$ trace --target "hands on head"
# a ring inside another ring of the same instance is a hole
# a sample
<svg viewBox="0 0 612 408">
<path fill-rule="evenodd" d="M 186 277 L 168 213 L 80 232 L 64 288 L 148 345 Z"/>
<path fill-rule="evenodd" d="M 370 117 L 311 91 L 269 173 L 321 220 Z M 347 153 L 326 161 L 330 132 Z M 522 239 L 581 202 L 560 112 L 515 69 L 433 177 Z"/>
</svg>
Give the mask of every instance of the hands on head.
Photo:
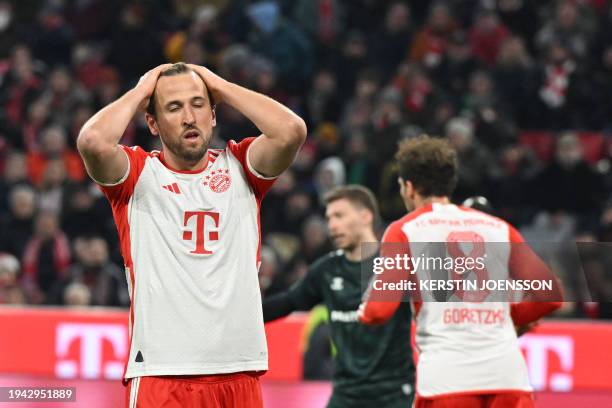
<svg viewBox="0 0 612 408">
<path fill-rule="evenodd" d="M 167 64 L 162 64 L 150 70 L 141 76 L 135 88 L 141 90 L 143 96 L 143 100 L 139 106 L 139 110 L 146 110 L 149 100 L 153 93 L 155 89 L 156 84 L 160 74 L 164 70 L 170 68 L 173 64 L 165 63 Z"/>
<path fill-rule="evenodd" d="M 139 107 L 140 110 L 145 110 L 154 91 L 161 72 L 171 67 L 173 65 L 167 62 L 166 64 L 162 64 L 150 70 L 141 76 L 135 88 L 140 90 L 143 96 L 143 100 Z M 221 90 L 226 81 L 208 69 L 202 66 L 191 64 L 187 64 L 187 66 L 200 76 L 212 94 L 216 103 L 222 102 L 222 94 Z"/>
</svg>

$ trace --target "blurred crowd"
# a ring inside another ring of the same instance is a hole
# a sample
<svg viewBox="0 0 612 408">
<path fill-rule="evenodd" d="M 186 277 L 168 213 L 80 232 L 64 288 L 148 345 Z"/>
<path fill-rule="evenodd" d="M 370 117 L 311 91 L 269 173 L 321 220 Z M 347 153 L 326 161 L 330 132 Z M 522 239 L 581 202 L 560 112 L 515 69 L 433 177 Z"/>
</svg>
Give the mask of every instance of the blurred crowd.
<svg viewBox="0 0 612 408">
<path fill-rule="evenodd" d="M 265 295 L 285 289 L 302 276 L 311 262 L 330 250 L 322 203 L 323 194 L 335 186 L 354 182 L 370 187 L 378 197 L 384 222 L 401 216 L 405 211 L 399 197 L 392 157 L 398 141 L 423 133 L 447 138 L 460 154 L 460 178 L 454 201 L 458 203 L 473 195 L 486 195 L 498 215 L 518 226 L 528 239 L 552 242 L 603 242 L 612 241 L 612 143 L 607 143 L 612 117 L 612 6 L 608 0 L 458 0 L 432 1 L 342 0 L 141 0 L 45 0 L 33 2 L 0 1 L 0 253 L 0 303 L 127 306 L 129 302 L 116 232 L 109 205 L 88 178 L 74 144 L 82 123 L 133 85 L 144 72 L 161 63 L 183 61 L 207 66 L 225 78 L 275 98 L 301 115 L 307 121 L 310 136 L 292 167 L 281 176 L 264 201 L 262 212 L 263 245 L 260 284 Z M 227 106 L 219 105 L 213 147 L 260 133 L 249 121 Z M 159 149 L 159 140 L 150 135 L 142 117 L 137 117 L 126 131 L 121 143 Z M 610 317 L 609 307 L 592 302 L 572 304 L 564 313 L 571 316 Z M 550 135 L 550 155 L 538 154 L 538 143 L 525 143 L 524 133 L 533 131 Z M 596 158 L 585 154 L 584 131 L 594 132 L 603 144 Z M 593 285 L 601 291 L 588 301 L 612 299 L 611 285 Z"/>
</svg>

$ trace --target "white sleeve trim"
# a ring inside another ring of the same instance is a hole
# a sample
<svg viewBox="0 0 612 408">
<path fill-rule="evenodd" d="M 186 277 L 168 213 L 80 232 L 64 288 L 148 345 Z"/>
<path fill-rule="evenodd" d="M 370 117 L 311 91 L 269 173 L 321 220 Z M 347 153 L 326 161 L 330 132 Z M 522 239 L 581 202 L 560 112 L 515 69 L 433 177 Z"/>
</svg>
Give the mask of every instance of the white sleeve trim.
<svg viewBox="0 0 612 408">
<path fill-rule="evenodd" d="M 131 167 L 131 162 L 127 152 L 125 152 L 124 148 L 121 148 L 121 150 L 126 156 L 128 160 L 128 164 L 126 172 L 121 179 L 116 182 L 112 183 L 103 183 L 97 180 L 90 175 L 90 176 L 94 182 L 102 186 L 107 187 L 111 187 L 119 185 L 123 183 L 128 177 L 130 173 Z"/>
<path fill-rule="evenodd" d="M 254 175 L 258 178 L 264 180 L 273 180 L 278 178 L 280 176 L 276 176 L 268 177 L 264 176 L 253 168 L 250 161 L 249 156 L 249 152 L 252 145 L 252 141 L 251 143 L 247 148 L 246 157 L 246 162 L 248 170 Z"/>
</svg>

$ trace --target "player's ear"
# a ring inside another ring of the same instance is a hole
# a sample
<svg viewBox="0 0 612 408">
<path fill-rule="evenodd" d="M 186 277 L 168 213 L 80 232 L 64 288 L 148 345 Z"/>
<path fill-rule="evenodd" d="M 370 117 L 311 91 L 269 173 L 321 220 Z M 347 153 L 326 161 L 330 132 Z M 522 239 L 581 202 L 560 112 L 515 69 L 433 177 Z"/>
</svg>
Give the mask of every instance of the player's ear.
<svg viewBox="0 0 612 408">
<path fill-rule="evenodd" d="M 145 119 L 149 128 L 150 132 L 155 136 L 159 136 L 159 131 L 155 116 L 149 113 L 145 113 Z"/>
<path fill-rule="evenodd" d="M 361 219 L 363 220 L 364 224 L 369 225 L 373 225 L 374 223 L 374 217 L 371 211 L 365 208 L 363 208 L 360 212 Z"/>
<path fill-rule="evenodd" d="M 211 107 L 212 113 L 212 126 L 215 127 L 216 125 L 216 105 L 214 105 Z"/>
<path fill-rule="evenodd" d="M 405 188 L 406 188 L 405 184 L 406 184 L 402 177 L 398 177 L 398 181 L 397 179 L 400 189 L 400 193 L 403 197 L 406 193 Z"/>
<path fill-rule="evenodd" d="M 404 184 L 405 186 L 406 196 L 411 199 L 414 199 L 414 196 L 416 192 L 414 186 L 411 181 L 405 181 Z"/>
</svg>

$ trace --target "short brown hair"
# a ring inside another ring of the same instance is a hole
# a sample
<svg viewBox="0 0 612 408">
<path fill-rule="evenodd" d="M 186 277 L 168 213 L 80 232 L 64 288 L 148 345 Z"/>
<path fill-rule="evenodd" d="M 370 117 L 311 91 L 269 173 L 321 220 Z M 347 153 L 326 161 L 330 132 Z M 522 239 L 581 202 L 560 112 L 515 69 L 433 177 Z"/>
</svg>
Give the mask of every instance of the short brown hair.
<svg viewBox="0 0 612 408">
<path fill-rule="evenodd" d="M 435 196 L 440 197 L 452 195 L 457 183 L 457 155 L 446 140 L 423 135 L 400 142 L 398 150 L 395 157 L 399 168 L 399 176 L 405 181 L 410 181 L 418 193 L 425 197 Z"/>
<path fill-rule="evenodd" d="M 378 203 L 372 191 L 365 187 L 360 185 L 348 185 L 337 187 L 328 192 L 324 197 L 325 204 L 328 205 L 332 202 L 342 199 L 346 199 L 354 205 L 367 209 L 373 214 L 374 222 L 375 224 L 379 217 Z"/>
<path fill-rule="evenodd" d="M 188 65 L 183 62 L 179 62 L 173 64 L 168 68 L 163 71 L 159 73 L 159 78 L 169 76 L 174 76 L 187 73 L 194 72 Z M 155 116 L 156 112 L 155 103 L 155 93 L 154 91 L 150 98 L 146 111 L 151 115 Z M 214 109 L 215 105 L 214 99 L 210 90 L 206 87 L 211 108 Z"/>
</svg>

